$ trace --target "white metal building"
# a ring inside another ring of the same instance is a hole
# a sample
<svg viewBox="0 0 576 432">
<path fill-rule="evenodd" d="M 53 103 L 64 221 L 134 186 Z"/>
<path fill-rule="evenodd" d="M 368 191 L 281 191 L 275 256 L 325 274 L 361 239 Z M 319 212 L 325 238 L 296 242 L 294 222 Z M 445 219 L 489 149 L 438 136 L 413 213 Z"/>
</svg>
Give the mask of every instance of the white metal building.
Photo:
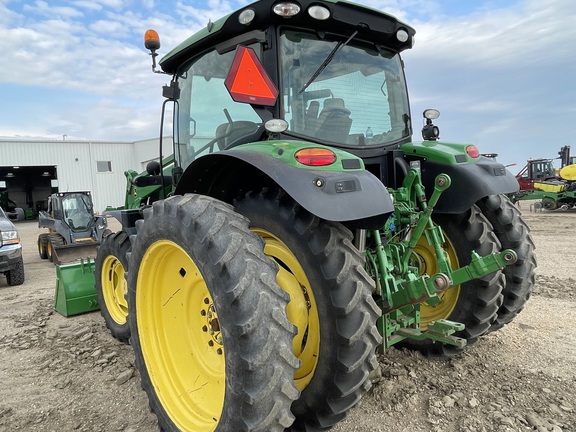
<svg viewBox="0 0 576 432">
<path fill-rule="evenodd" d="M 158 159 L 159 149 L 159 139 L 154 139 L 132 142 L 57 140 L 32 140 L 0 139 L 0 182 L 5 182 L 10 198 L 18 207 L 35 209 L 56 189 L 60 191 L 89 191 L 93 194 L 94 210 L 101 213 L 107 206 L 124 206 L 126 187 L 125 171 L 129 169 L 141 172 L 150 160 Z M 164 138 L 163 155 L 166 156 L 172 153 L 172 138 Z"/>
</svg>

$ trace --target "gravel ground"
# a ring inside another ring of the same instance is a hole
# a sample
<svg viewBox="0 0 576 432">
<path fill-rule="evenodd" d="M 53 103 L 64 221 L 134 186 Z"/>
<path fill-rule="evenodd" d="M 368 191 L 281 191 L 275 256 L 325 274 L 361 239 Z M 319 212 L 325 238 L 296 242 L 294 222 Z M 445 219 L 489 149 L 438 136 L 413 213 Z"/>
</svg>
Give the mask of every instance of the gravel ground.
<svg viewBox="0 0 576 432">
<path fill-rule="evenodd" d="M 526 201 L 522 209 L 533 234 L 537 249 L 537 280 L 533 295 L 523 312 L 509 325 L 484 337 L 462 354 L 452 359 L 428 359 L 417 353 L 392 349 L 380 357 L 382 378 L 342 423 L 331 431 L 465 432 L 576 431 L 576 325 L 576 261 L 574 257 L 576 225 L 576 212 L 564 211 L 531 213 Z M 35 221 L 25 221 L 18 224 L 24 247 L 26 282 L 23 286 L 9 287 L 4 278 L 0 278 L 0 431 L 91 431 L 155 432 L 157 428 L 154 416 L 149 413 L 147 398 L 141 389 L 138 375 L 134 368 L 131 348 L 116 341 L 110 336 L 98 312 L 65 318 L 53 311 L 55 272 L 53 264 L 38 257 L 36 240 L 39 230 Z"/>
</svg>

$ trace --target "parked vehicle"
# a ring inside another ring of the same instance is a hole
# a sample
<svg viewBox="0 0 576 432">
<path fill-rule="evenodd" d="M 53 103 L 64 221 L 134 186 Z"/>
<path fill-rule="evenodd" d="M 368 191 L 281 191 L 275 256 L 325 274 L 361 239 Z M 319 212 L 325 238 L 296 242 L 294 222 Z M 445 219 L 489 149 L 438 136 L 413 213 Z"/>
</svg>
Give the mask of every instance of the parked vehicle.
<svg viewBox="0 0 576 432">
<path fill-rule="evenodd" d="M 523 200 L 539 200 L 542 207 L 548 210 L 555 210 L 561 208 L 565 210 L 572 208 L 576 205 L 576 160 L 570 156 L 570 146 L 563 146 L 558 153 L 561 161 L 561 167 L 557 170 L 554 166 L 552 159 L 534 159 L 528 160 L 526 164 L 516 176 L 520 190 L 510 195 L 512 202 L 517 202 Z"/>
<path fill-rule="evenodd" d="M 22 248 L 19 235 L 16 227 L 0 206 L 0 272 L 6 276 L 7 283 L 12 286 L 24 284 L 25 279 L 24 264 L 22 254 Z M 14 219 L 17 219 L 15 214 Z"/>
<path fill-rule="evenodd" d="M 48 228 L 48 232 L 39 234 L 37 243 L 40 258 L 54 261 L 56 256 L 56 263 L 72 261 L 77 258 L 96 255 L 96 249 L 107 227 L 107 222 L 105 218 L 94 214 L 91 192 L 80 191 L 76 192 L 60 192 L 52 194 L 48 199 L 48 211 L 40 211 L 38 217 L 38 228 Z"/>
</svg>

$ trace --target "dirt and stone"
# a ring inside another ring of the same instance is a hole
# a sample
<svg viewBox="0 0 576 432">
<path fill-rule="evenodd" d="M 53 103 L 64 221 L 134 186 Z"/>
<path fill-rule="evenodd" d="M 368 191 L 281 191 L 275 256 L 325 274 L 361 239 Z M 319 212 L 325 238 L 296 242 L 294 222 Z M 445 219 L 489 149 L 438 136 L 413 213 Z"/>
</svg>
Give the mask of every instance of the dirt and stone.
<svg viewBox="0 0 576 432">
<path fill-rule="evenodd" d="M 427 358 L 415 352 L 392 349 L 379 356 L 382 374 L 367 395 L 333 431 L 461 432 L 576 431 L 576 211 L 531 212 L 529 203 L 524 202 L 521 208 L 535 240 L 538 264 L 536 282 L 532 296 L 525 308 L 514 321 L 502 329 L 487 335 L 460 355 L 449 359 Z M 66 318 L 53 310 L 56 275 L 54 265 L 38 257 L 36 241 L 39 230 L 34 220 L 18 223 L 24 249 L 26 283 L 11 288 L 0 275 L 0 431 L 91 431 L 154 432 L 158 430 L 154 416 L 149 412 L 147 398 L 141 389 L 131 347 L 112 339 L 98 311 Z"/>
</svg>

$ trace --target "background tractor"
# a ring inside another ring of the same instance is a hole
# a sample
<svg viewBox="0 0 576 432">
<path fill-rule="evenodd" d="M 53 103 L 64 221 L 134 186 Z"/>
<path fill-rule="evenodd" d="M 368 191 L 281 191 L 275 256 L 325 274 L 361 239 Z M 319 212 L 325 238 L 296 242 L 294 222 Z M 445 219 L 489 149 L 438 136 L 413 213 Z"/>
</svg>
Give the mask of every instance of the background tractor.
<svg viewBox="0 0 576 432">
<path fill-rule="evenodd" d="M 303 0 L 297 3 L 260 0 L 206 26 L 163 57 L 157 70 L 158 34 L 150 29 L 144 36 L 154 71 L 172 76 L 165 88 L 161 119 L 168 105 L 173 110 L 174 152 L 169 174 L 158 166 L 145 176 L 162 194 L 115 211 L 123 230 L 106 237 L 97 255 L 96 287 L 105 293 L 100 304 L 108 325 L 118 339 L 130 340 L 143 386 L 162 431 L 303 431 L 327 429 L 342 419 L 371 385 L 369 375 L 377 366 L 376 349 L 402 346 L 431 355 L 452 355 L 513 320 L 526 304 L 534 283 L 534 245 L 523 217 L 506 195 L 518 190 L 517 180 L 498 161 L 481 156 L 476 146 L 439 141 L 438 110 L 424 110 L 423 141 L 412 140 L 412 121 L 400 53 L 413 45 L 415 30 L 386 13 L 343 1 Z"/>
<path fill-rule="evenodd" d="M 124 173 L 127 181 L 125 204 L 119 208 L 107 208 L 105 213 L 106 217 L 112 217 L 121 222 L 124 229 L 103 237 L 94 262 L 94 287 L 100 310 L 107 327 L 115 338 L 123 342 L 129 342 L 130 332 L 128 321 L 127 289 L 125 274 L 128 268 L 127 253 L 130 249 L 129 235 L 135 234 L 134 222 L 141 217 L 140 209 L 168 196 L 173 190 L 171 175 L 174 157 L 170 156 L 163 160 L 162 168 L 156 160 L 148 163 L 145 171 L 140 173 L 130 169 Z M 126 210 L 136 210 L 130 212 Z"/>
<path fill-rule="evenodd" d="M 563 146 L 558 153 L 561 164 L 560 169 L 555 168 L 552 159 L 542 159 L 528 160 L 527 163 L 516 176 L 521 190 L 510 195 L 513 202 L 517 202 L 521 200 L 540 200 L 542 208 L 549 210 L 555 210 L 559 208 L 566 209 L 572 208 L 576 203 L 576 157 L 570 156 L 570 146 Z"/>
</svg>

